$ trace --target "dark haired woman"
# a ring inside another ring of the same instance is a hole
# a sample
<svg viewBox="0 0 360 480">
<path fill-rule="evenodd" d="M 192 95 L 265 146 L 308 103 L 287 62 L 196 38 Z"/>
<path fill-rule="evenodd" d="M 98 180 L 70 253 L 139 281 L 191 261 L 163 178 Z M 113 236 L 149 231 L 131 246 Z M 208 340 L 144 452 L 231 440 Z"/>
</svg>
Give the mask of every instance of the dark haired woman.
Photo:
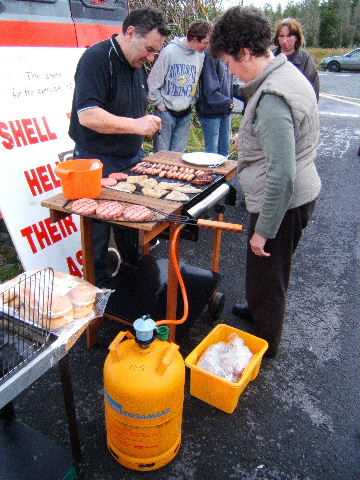
<svg viewBox="0 0 360 480">
<path fill-rule="evenodd" d="M 242 90 L 247 102 L 238 137 L 238 174 L 249 216 L 248 240 L 246 274 L 246 295 L 247 305 L 236 304 L 233 310 L 234 315 L 253 319 L 255 333 L 269 342 L 268 356 L 275 357 L 279 345 L 285 313 L 287 291 L 290 277 L 292 258 L 303 231 L 310 219 L 321 187 L 321 182 L 315 166 L 316 152 L 319 139 L 319 117 L 315 94 L 310 84 L 282 53 L 275 58 L 270 49 L 271 41 L 271 30 L 268 21 L 258 9 L 235 7 L 228 10 L 216 23 L 210 41 L 211 52 L 214 57 L 220 57 L 229 67 L 231 73 L 239 77 L 244 83 Z"/>
</svg>

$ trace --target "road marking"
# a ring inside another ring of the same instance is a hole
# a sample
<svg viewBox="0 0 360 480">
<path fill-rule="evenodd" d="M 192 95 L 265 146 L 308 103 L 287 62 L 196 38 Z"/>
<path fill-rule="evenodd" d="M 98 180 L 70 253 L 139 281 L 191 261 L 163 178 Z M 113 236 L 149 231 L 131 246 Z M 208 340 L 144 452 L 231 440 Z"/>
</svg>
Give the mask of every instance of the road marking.
<svg viewBox="0 0 360 480">
<path fill-rule="evenodd" d="M 343 98 L 338 98 L 328 94 L 320 93 L 320 97 L 335 101 L 342 103 L 360 107 L 360 103 L 354 102 L 347 100 L 341 99 Z"/>
<path fill-rule="evenodd" d="M 321 92 L 320 95 L 325 95 L 336 98 L 340 98 L 350 100 L 358 100 L 356 101 L 360 102 L 360 98 L 358 97 L 352 97 L 340 95 L 333 94 L 326 92 Z"/>
<path fill-rule="evenodd" d="M 335 75 L 345 77 L 352 76 L 353 74 L 348 73 L 344 73 L 328 72 L 323 72 L 319 73 L 319 76 Z"/>
<path fill-rule="evenodd" d="M 334 112 L 320 111 L 319 113 L 320 115 L 329 116 L 334 116 L 352 118 L 360 118 L 360 115 L 358 114 L 352 114 L 340 113 Z"/>
</svg>

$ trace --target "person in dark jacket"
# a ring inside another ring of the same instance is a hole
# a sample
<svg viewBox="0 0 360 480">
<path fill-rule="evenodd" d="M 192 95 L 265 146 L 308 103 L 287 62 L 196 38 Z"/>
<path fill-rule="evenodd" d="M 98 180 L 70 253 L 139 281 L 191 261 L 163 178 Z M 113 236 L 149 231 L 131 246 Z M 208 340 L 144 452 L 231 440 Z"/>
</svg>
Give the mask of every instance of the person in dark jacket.
<svg viewBox="0 0 360 480">
<path fill-rule="evenodd" d="M 273 53 L 276 56 L 282 53 L 286 55 L 288 60 L 296 66 L 304 75 L 309 81 L 313 87 L 318 101 L 319 101 L 319 77 L 314 60 L 310 54 L 303 48 L 304 44 L 304 36 L 302 26 L 296 19 L 291 18 L 287 18 L 280 21 L 277 25 L 273 42 L 277 47 Z"/>
<path fill-rule="evenodd" d="M 161 48 L 169 31 L 161 11 L 148 7 L 133 10 L 124 20 L 118 34 L 94 45 L 85 50 L 78 63 L 75 75 L 75 83 L 69 131 L 69 135 L 75 143 L 74 159 L 97 158 L 103 162 L 103 176 L 130 168 L 144 157 L 142 146 L 144 136 L 153 136 L 161 128 L 161 121 L 157 116 L 146 113 L 147 101 L 147 85 L 144 67 L 145 62 L 153 62 Z M 107 222 L 93 221 L 92 236 L 94 251 L 95 281 L 98 286 L 106 286 L 108 279 L 106 260 L 111 231 L 111 224 Z M 115 241 L 123 261 L 132 264 L 137 262 L 139 248 L 137 231 L 133 229 L 125 229 L 114 225 L 112 229 Z"/>
<path fill-rule="evenodd" d="M 213 58 L 208 51 L 206 53 L 203 68 L 200 80 L 199 96 L 196 105 L 196 109 L 203 129 L 205 144 L 205 151 L 209 153 L 216 153 L 227 156 L 229 152 L 229 148 L 231 128 L 231 113 L 233 106 L 233 78 L 227 67 L 222 60 Z"/>
</svg>

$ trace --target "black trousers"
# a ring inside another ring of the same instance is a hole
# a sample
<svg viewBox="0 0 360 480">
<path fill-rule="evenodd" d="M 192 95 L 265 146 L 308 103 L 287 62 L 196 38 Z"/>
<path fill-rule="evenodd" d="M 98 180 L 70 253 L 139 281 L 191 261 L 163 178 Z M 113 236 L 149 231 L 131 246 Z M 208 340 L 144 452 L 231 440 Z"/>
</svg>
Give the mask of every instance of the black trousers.
<svg viewBox="0 0 360 480">
<path fill-rule="evenodd" d="M 109 242 L 112 228 L 114 241 L 121 257 L 122 262 L 130 264 L 136 264 L 139 258 L 138 239 L 138 234 L 137 230 L 127 228 L 123 228 L 104 222 L 94 220 L 92 224 L 92 239 L 94 252 L 95 282 L 97 286 L 106 286 L 106 284 L 109 279 L 106 267 L 106 260 L 108 252 Z"/>
<path fill-rule="evenodd" d="M 292 258 L 304 229 L 311 218 L 315 204 L 315 200 L 299 207 L 287 211 L 275 238 L 267 241 L 264 250 L 271 253 L 271 257 L 260 257 L 253 254 L 250 247 L 249 242 L 253 234 L 258 214 L 250 214 L 248 234 L 246 278 L 246 298 L 254 319 L 254 334 L 269 341 L 268 355 L 275 355 L 280 341 L 285 313 L 287 292 L 290 276 Z"/>
<path fill-rule="evenodd" d="M 112 229 L 115 242 L 124 263 L 135 264 L 139 257 L 139 252 L 138 231 L 130 228 L 126 228 L 104 222 L 94 220 L 92 226 L 92 234 L 95 274 L 95 282 L 97 286 L 105 286 L 109 278 L 106 268 L 106 260 L 108 252 L 109 242 Z M 99 158 L 103 163 L 103 177 L 107 176 L 113 172 L 118 172 L 130 167 L 141 161 L 145 154 L 141 149 L 135 156 L 127 158 L 116 157 L 107 155 L 103 156 L 89 152 L 76 145 L 74 151 L 74 158 Z"/>
</svg>

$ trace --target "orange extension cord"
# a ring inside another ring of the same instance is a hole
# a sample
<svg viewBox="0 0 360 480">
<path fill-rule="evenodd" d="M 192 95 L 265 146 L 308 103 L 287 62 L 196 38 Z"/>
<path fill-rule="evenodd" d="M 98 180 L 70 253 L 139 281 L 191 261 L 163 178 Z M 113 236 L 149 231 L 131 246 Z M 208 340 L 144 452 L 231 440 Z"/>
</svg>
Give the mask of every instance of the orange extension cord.
<svg viewBox="0 0 360 480">
<path fill-rule="evenodd" d="M 177 252 L 177 248 L 181 231 L 185 226 L 180 224 L 175 228 L 170 248 L 170 260 L 173 266 L 180 286 L 183 302 L 183 313 L 182 317 L 178 320 L 173 320 L 169 319 L 161 320 L 156 322 L 157 325 L 178 325 L 182 324 L 187 320 L 189 312 L 189 307 L 188 298 L 184 281 L 182 277 L 178 257 Z"/>
</svg>

